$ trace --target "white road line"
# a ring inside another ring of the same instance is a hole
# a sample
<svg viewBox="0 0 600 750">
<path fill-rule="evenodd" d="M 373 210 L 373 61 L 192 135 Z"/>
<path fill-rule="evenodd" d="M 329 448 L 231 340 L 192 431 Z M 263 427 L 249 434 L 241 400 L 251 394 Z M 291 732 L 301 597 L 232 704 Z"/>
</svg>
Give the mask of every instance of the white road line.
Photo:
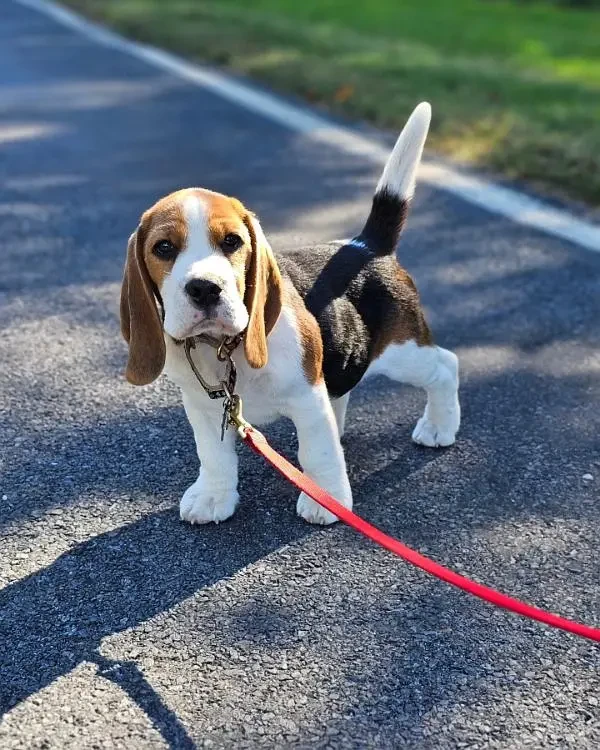
<svg viewBox="0 0 600 750">
<path fill-rule="evenodd" d="M 84 19 L 76 14 L 48 0 L 12 0 L 21 5 L 33 9 L 82 34 L 98 44 L 118 50 L 206 89 L 236 104 L 309 138 L 350 154 L 360 155 L 380 164 L 385 163 L 390 148 L 347 128 L 341 127 L 321 116 L 282 100 L 274 95 L 256 90 L 223 74 L 193 64 L 165 51 L 131 41 Z M 434 161 L 427 161 L 421 165 L 419 179 L 429 185 L 452 194 L 487 211 L 506 217 L 517 223 L 569 241 L 591 251 L 600 252 L 600 226 L 578 218 L 569 212 L 557 209 L 513 189 L 506 188 L 451 168 Z"/>
</svg>

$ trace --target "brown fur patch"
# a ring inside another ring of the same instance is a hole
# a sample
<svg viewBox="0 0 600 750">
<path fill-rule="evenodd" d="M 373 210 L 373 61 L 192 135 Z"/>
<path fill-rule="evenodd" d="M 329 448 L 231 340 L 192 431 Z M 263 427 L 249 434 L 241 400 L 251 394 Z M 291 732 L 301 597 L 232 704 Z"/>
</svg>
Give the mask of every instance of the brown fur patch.
<svg viewBox="0 0 600 750">
<path fill-rule="evenodd" d="M 251 240 L 252 249 L 246 269 L 246 289 L 244 300 L 249 316 L 244 345 L 246 357 L 251 367 L 256 368 L 264 367 L 268 361 L 268 351 L 267 338 L 279 318 L 282 305 L 282 279 L 277 262 L 259 223 L 251 213 L 247 212 L 244 220 Z"/>
<path fill-rule="evenodd" d="M 170 241 L 179 250 L 184 249 L 187 241 L 187 226 L 183 212 L 181 196 L 184 191 L 180 191 L 160 200 L 152 207 L 143 214 L 140 225 L 144 238 L 144 258 L 149 274 L 157 288 L 160 289 L 165 277 L 173 266 L 174 260 L 166 260 L 158 258 L 152 251 L 153 247 L 162 240 Z"/>
<path fill-rule="evenodd" d="M 126 377 L 132 384 L 145 385 L 155 380 L 161 372 L 165 361 L 165 345 L 163 337 L 162 326 L 157 307 L 153 282 L 149 275 L 143 255 L 144 241 L 142 229 L 138 228 L 131 236 L 129 240 L 121 292 L 120 308 L 122 333 L 129 346 L 128 361 L 126 371 Z"/>
<path fill-rule="evenodd" d="M 289 281 L 284 286 L 284 304 L 292 309 L 298 326 L 303 353 L 302 366 L 308 382 L 314 385 L 323 380 L 323 347 L 321 333 L 316 319 L 308 310 L 299 294 Z"/>
<path fill-rule="evenodd" d="M 388 314 L 373 348 L 373 359 L 379 357 L 391 343 L 400 344 L 413 339 L 419 346 L 429 346 L 433 344 L 433 339 L 423 313 L 417 289 L 411 277 L 401 266 L 397 264 L 395 283 L 388 291 L 390 298 Z"/>
</svg>

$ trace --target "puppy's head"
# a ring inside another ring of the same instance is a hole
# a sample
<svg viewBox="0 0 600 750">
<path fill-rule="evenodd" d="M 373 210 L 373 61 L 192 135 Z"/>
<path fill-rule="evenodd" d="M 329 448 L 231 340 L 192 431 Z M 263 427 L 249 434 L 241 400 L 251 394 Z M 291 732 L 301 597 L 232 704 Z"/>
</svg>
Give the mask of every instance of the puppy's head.
<svg viewBox="0 0 600 750">
<path fill-rule="evenodd" d="M 160 200 L 142 216 L 140 224 L 129 240 L 126 263 L 121 293 L 121 330 L 130 347 L 126 375 L 131 384 L 144 385 L 156 379 L 164 367 L 165 357 L 164 333 L 177 340 L 205 333 L 217 337 L 232 336 L 246 330 L 244 342 L 246 356 L 251 367 L 260 368 L 267 363 L 267 336 L 275 324 L 281 311 L 281 277 L 274 257 L 258 221 L 238 200 L 203 189 L 187 189 L 172 194 Z"/>
</svg>

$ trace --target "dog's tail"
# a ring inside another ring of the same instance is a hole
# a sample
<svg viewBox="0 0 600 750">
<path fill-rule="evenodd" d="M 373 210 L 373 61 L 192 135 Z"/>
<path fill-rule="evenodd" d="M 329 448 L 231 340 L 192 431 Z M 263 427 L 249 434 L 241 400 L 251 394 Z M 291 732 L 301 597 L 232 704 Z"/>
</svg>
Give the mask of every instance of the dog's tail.
<svg viewBox="0 0 600 750">
<path fill-rule="evenodd" d="M 407 216 L 409 204 L 414 192 L 417 172 L 428 131 L 431 117 L 431 108 L 428 102 L 422 102 L 414 110 L 401 133 L 385 166 L 374 195 L 370 214 L 362 231 L 355 242 L 360 243 L 379 256 L 394 253 Z"/>
</svg>

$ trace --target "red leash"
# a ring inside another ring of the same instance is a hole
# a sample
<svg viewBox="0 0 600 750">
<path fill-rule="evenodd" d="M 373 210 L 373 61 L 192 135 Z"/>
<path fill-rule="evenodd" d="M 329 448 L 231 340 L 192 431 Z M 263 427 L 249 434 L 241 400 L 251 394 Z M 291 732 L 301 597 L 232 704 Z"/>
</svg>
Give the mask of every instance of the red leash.
<svg viewBox="0 0 600 750">
<path fill-rule="evenodd" d="M 263 435 L 245 423 L 240 432 L 245 443 L 262 457 L 286 479 L 344 522 L 371 540 L 402 558 L 406 561 L 446 582 L 497 606 L 532 619 L 594 641 L 600 642 L 600 629 L 575 622 L 527 604 L 469 579 L 450 570 L 422 555 L 382 532 L 342 505 L 329 494 L 280 455 L 270 446 Z"/>
</svg>

